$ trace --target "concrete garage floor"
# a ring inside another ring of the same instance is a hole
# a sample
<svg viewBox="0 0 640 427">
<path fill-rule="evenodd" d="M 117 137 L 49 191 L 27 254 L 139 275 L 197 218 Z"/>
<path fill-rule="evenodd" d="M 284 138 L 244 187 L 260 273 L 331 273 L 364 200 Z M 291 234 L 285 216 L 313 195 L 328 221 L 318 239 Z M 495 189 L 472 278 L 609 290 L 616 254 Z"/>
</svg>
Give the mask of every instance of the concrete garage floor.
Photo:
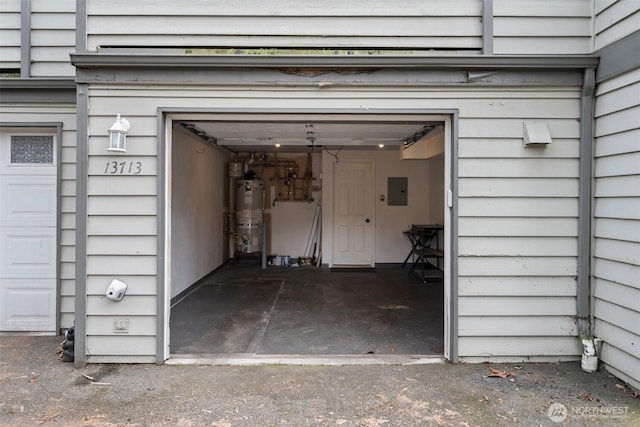
<svg viewBox="0 0 640 427">
<path fill-rule="evenodd" d="M 256 354 L 261 355 L 361 355 L 367 354 L 406 355 L 443 355 L 443 284 L 438 282 L 424 284 L 408 274 L 408 268 L 380 268 L 368 272 L 332 271 L 327 268 L 304 267 L 296 268 L 271 267 L 264 270 L 257 265 L 241 264 L 227 264 L 204 280 L 196 289 L 172 306 L 170 319 L 171 355 L 187 355 Z"/>
</svg>

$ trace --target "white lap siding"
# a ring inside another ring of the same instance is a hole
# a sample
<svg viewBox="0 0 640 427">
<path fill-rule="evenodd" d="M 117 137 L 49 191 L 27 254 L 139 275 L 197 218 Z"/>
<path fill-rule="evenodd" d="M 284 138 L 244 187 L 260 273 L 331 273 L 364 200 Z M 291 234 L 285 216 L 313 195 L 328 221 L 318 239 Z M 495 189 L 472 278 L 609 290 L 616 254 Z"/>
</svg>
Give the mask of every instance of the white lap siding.
<svg viewBox="0 0 640 427">
<path fill-rule="evenodd" d="M 634 64 L 598 82 L 595 106 L 594 250 L 593 283 L 593 301 L 594 335 L 604 340 L 601 357 L 607 369 L 640 390 L 640 179 L 640 71 L 637 58 Z M 595 5 L 595 49 L 602 49 L 626 37 L 637 35 L 640 30 L 640 2 L 623 0 L 596 0 Z"/>
<path fill-rule="evenodd" d="M 388 0 L 372 2 L 367 0 L 327 0 L 320 2 L 313 0 L 281 0 L 266 2 L 258 0 L 245 1 L 242 7 L 224 0 L 208 1 L 203 0 L 175 2 L 113 0 L 109 2 L 87 2 L 88 28 L 88 50 L 95 50 L 100 47 L 167 46 L 204 49 L 218 47 L 249 48 L 279 47 L 286 48 L 370 48 L 417 49 L 426 48 L 479 50 L 482 46 L 482 0 L 451 0 L 444 2 L 413 0 L 402 1 Z"/>
<path fill-rule="evenodd" d="M 637 31 L 640 25 L 640 3 L 633 0 L 595 0 L 595 24 L 594 28 L 595 46 L 595 50 L 598 50 Z"/>
<path fill-rule="evenodd" d="M 494 44 L 493 49 L 495 54 L 561 54 L 565 53 L 580 54 L 587 54 L 591 52 L 592 12 L 592 5 L 591 0 L 537 0 L 533 1 L 513 0 L 493 0 L 493 9 L 494 17 L 493 26 Z"/>
<path fill-rule="evenodd" d="M 579 124 L 580 88 L 455 88 L 449 87 L 359 88 L 330 90 L 274 87 L 148 86 L 139 88 L 123 85 L 91 85 L 89 93 L 90 118 L 88 195 L 90 207 L 103 197 L 120 197 L 124 200 L 144 199 L 139 203 L 127 203 L 117 211 L 89 211 L 87 230 L 89 242 L 108 238 L 111 249 L 95 253 L 89 243 L 88 264 L 87 345 L 88 361 L 154 362 L 156 327 L 156 251 L 153 245 L 157 230 L 154 200 L 156 194 L 157 108 L 230 109 L 266 109 L 270 108 L 305 109 L 379 109 L 460 109 L 459 132 L 459 211 L 459 285 L 460 355 L 467 359 L 553 359 L 574 358 L 579 354 L 574 323 L 576 284 Z M 125 115 L 132 124 L 128 139 L 128 152 L 122 159 L 144 161 L 145 173 L 139 176 L 105 177 L 99 172 L 112 157 L 106 152 L 108 127 L 112 124 L 115 112 Z M 523 149 L 523 120 L 547 120 L 554 142 L 546 149 Z M 130 283 L 130 288 L 124 301 L 116 304 L 102 298 L 109 279 L 115 275 Z M 131 329 L 128 335 L 113 334 L 112 316 L 129 316 Z"/>
<path fill-rule="evenodd" d="M 4 70 L 15 70 L 20 71 L 22 60 L 29 61 L 29 74 L 21 77 L 74 77 L 75 69 L 71 64 L 69 54 L 75 51 L 75 29 L 76 25 L 75 0 L 32 0 L 28 2 L 22 2 L 18 0 L 3 0 L 0 9 L 0 68 Z M 22 7 L 30 4 L 30 13 L 29 18 L 30 28 L 22 28 L 21 13 Z M 28 32 L 30 44 L 28 48 L 29 57 L 22 58 L 22 35 L 24 31 Z"/>
<path fill-rule="evenodd" d="M 135 47 L 177 47 L 191 49 L 188 53 L 206 53 L 207 49 L 219 47 L 244 48 L 354 48 L 393 49 L 482 50 L 483 38 L 493 39 L 493 51 L 499 54 L 526 54 L 531 52 L 549 54 L 584 54 L 592 52 L 592 0 L 538 0 L 529 2 L 520 0 L 493 0 L 493 34 L 483 34 L 482 20 L 484 0 L 451 0 L 438 2 L 413 0 L 400 2 L 389 0 L 372 2 L 365 0 L 344 1 L 282 0 L 267 2 L 251 0 L 241 8 L 224 1 L 161 2 L 149 0 L 135 1 L 115 0 L 110 2 L 88 2 L 88 49 Z"/>
<path fill-rule="evenodd" d="M 75 68 L 71 65 L 69 54 L 75 52 L 75 29 L 76 25 L 75 0 L 31 0 L 31 77 L 63 76 L 71 77 L 75 76 Z"/>
<path fill-rule="evenodd" d="M 20 71 L 21 52 L 20 48 L 21 42 L 21 33 L 20 29 L 21 23 L 21 0 L 3 0 L 0 10 L 0 69 Z"/>
<path fill-rule="evenodd" d="M 603 339 L 602 359 L 610 370 L 640 389 L 640 279 L 640 184 L 640 93 L 640 67 L 600 84 L 597 93 L 596 110 L 595 214 L 594 306 L 595 329 L 593 334 Z"/>
<path fill-rule="evenodd" d="M 578 195 L 579 106 L 578 91 L 531 92 L 530 97 L 549 97 L 549 99 L 523 99 L 522 111 L 515 110 L 501 117 L 463 119 L 465 114 L 461 111 L 459 153 L 459 355 L 464 360 L 558 360 L 575 358 L 579 351 L 576 337 L 576 275 Z M 553 141 L 547 148 L 522 148 L 522 120 L 528 116 L 547 120 Z M 546 106 L 546 111 L 531 115 L 536 105 Z M 495 105 L 503 104 L 504 100 L 494 100 Z"/>
</svg>

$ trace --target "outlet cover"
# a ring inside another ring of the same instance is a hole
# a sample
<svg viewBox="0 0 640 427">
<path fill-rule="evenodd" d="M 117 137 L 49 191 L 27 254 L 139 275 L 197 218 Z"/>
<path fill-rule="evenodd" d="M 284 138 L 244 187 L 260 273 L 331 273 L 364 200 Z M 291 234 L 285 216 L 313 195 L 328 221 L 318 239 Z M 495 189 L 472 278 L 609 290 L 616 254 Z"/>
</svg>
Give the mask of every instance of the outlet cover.
<svg viewBox="0 0 640 427">
<path fill-rule="evenodd" d="M 129 331 L 129 319 L 114 319 L 114 332 L 119 333 L 128 333 Z"/>
</svg>

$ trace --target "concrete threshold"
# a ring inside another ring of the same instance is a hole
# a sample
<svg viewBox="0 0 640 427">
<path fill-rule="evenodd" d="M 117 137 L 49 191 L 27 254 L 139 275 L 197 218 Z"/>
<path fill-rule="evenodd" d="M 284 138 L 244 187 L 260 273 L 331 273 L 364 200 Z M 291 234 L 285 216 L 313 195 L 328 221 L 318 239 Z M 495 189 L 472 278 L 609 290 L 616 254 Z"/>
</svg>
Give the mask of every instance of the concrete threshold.
<svg viewBox="0 0 640 427">
<path fill-rule="evenodd" d="M 59 335 L 55 332 L 33 332 L 13 331 L 7 331 L 3 332 L 0 332 L 0 336 L 56 336 Z M 63 339 L 65 338 L 60 338 Z"/>
<path fill-rule="evenodd" d="M 178 355 L 171 355 L 169 359 L 164 362 L 168 365 L 193 365 L 236 366 L 286 365 L 331 366 L 376 365 L 405 365 L 438 364 L 446 363 L 446 359 L 439 355 L 376 355 L 372 354 L 364 355 L 268 355 L 246 354 L 214 355 L 202 354 L 182 354 Z"/>
</svg>

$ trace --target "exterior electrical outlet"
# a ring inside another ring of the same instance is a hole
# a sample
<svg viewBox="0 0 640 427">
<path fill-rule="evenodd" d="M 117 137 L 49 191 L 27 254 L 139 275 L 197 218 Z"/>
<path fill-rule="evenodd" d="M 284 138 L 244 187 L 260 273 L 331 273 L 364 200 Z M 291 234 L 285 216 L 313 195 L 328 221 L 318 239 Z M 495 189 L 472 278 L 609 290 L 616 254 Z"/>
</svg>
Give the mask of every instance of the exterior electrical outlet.
<svg viewBox="0 0 640 427">
<path fill-rule="evenodd" d="M 129 319 L 114 319 L 114 332 L 119 333 L 128 333 L 129 331 Z"/>
</svg>

